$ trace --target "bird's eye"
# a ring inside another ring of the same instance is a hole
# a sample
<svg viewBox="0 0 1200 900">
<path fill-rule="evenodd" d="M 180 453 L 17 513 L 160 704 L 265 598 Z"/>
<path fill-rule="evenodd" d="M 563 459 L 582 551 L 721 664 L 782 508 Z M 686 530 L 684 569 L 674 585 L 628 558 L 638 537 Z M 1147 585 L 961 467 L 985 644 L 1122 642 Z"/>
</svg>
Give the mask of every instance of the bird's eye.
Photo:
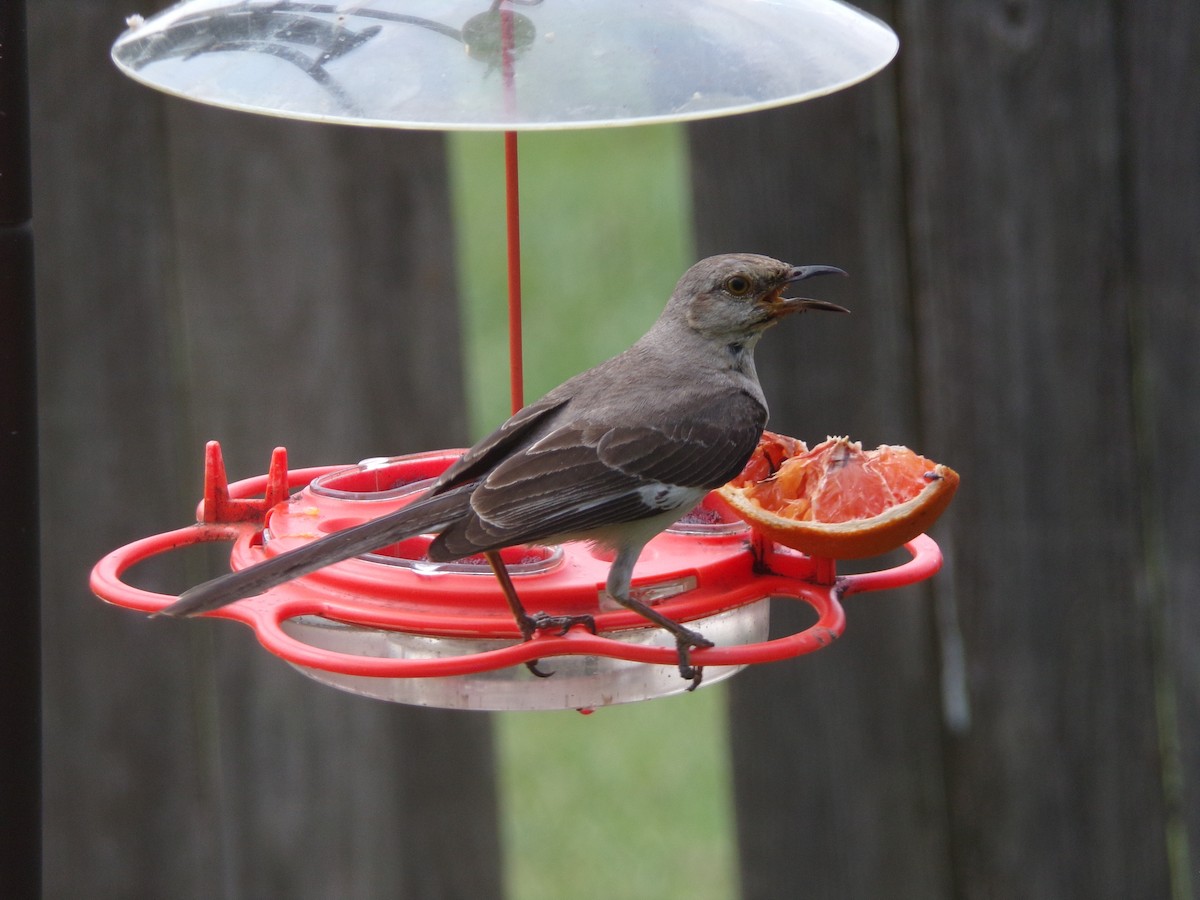
<svg viewBox="0 0 1200 900">
<path fill-rule="evenodd" d="M 750 291 L 751 287 L 749 279 L 741 275 L 734 275 L 727 280 L 725 286 L 726 290 L 733 296 L 744 296 Z"/>
</svg>

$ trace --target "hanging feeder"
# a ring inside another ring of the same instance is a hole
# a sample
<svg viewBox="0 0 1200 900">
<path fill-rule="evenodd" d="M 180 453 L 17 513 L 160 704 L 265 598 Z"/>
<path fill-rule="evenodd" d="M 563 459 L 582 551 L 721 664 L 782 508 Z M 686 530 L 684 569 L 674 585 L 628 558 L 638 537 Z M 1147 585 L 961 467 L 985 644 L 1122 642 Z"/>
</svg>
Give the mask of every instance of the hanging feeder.
<svg viewBox="0 0 1200 900">
<path fill-rule="evenodd" d="M 525 642 L 484 559 L 432 564 L 422 556 L 428 539 L 418 536 L 330 566 L 209 614 L 250 625 L 264 646 L 318 681 L 360 694 L 410 704 L 467 709 L 587 709 L 685 691 L 673 637 L 629 610 L 604 610 L 602 601 L 609 560 L 583 543 L 509 548 L 503 556 L 520 594 L 531 610 L 595 614 L 596 635 L 577 625 L 564 634 L 542 632 Z M 692 652 L 692 663 L 705 668 L 704 685 L 725 679 L 748 664 L 786 659 L 822 648 L 840 636 L 846 623 L 840 600 L 849 594 L 904 586 L 933 576 L 943 561 L 936 544 L 925 535 L 908 544 L 909 562 L 880 572 L 837 576 L 833 560 L 815 559 L 760 539 L 712 494 L 697 511 L 650 542 L 639 559 L 633 594 L 673 619 L 699 629 L 718 646 Z M 122 579 L 131 566 L 162 553 L 201 542 L 231 542 L 231 567 L 239 570 L 348 526 L 389 513 L 420 496 L 457 457 L 458 451 L 438 451 L 340 466 L 287 471 L 285 452 L 277 449 L 268 474 L 228 485 L 218 444 L 207 448 L 204 495 L 197 524 L 134 542 L 109 554 L 92 570 L 91 589 L 107 602 L 146 613 L 158 612 L 179 598 L 135 588 Z M 809 605 L 817 621 L 793 635 L 768 640 L 769 603 L 774 596 Z M 540 659 L 552 677 L 536 678 L 522 663 Z"/>
<path fill-rule="evenodd" d="M 116 65 L 139 82 L 188 99 L 253 113 L 360 126 L 505 131 L 512 406 L 521 407 L 520 272 L 516 132 L 684 121 L 770 108 L 839 90 L 868 77 L 891 61 L 899 42 L 887 25 L 837 0 L 418 0 L 343 0 L 323 3 L 282 0 L 187 0 L 150 18 L 133 15 L 111 51 Z M 414 538 L 332 566 L 208 614 L 249 624 L 264 646 L 322 683 L 373 697 L 418 705 L 480 709 L 586 709 L 684 691 L 675 639 L 633 612 L 601 606 L 609 561 L 581 543 L 507 549 L 503 558 L 528 609 L 594 615 L 596 635 L 580 627 L 523 638 L 485 560 L 436 564 L 422 558 L 425 538 Z M 793 657 L 830 644 L 845 628 L 841 599 L 852 593 L 897 587 L 930 577 L 942 564 L 938 546 L 925 535 L 907 544 L 911 561 L 882 572 L 837 576 L 833 560 L 812 558 L 763 540 L 711 495 L 697 512 L 648 543 L 635 570 L 633 594 L 670 618 L 700 630 L 717 645 L 690 654 L 710 685 L 750 664 Z M 92 591 L 110 603 L 153 614 L 178 599 L 132 587 L 121 576 L 138 562 L 179 547 L 206 542 L 229 542 L 233 569 L 243 568 L 345 527 L 390 512 L 417 497 L 459 454 L 451 450 L 290 472 L 279 449 L 266 475 L 228 485 L 218 446 L 209 444 L 199 523 L 132 543 L 106 556 L 92 571 Z M 816 622 L 792 636 L 767 639 L 771 597 L 797 600 L 812 609 Z M 537 678 L 524 663 L 535 661 L 553 677 Z"/>
<path fill-rule="evenodd" d="M 789 104 L 850 86 L 884 67 L 896 53 L 899 41 L 887 25 L 837 0 L 511 0 L 351 0 L 319 3 L 278 0 L 189 0 L 148 18 L 133 16 L 111 52 L 123 72 L 152 87 L 192 100 L 249 112 L 352 125 L 450 130 L 573 129 L 689 120 L 745 112 Z"/>
</svg>

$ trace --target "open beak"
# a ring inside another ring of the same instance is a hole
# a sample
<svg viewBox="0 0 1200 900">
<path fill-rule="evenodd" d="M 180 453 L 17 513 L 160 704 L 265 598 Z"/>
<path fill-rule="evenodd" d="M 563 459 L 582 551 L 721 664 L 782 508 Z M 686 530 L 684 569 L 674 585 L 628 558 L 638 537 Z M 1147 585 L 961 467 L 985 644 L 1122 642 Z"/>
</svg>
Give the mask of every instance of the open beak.
<svg viewBox="0 0 1200 900">
<path fill-rule="evenodd" d="M 848 309 L 832 302 L 809 298 L 784 298 L 777 294 L 772 308 L 778 315 L 811 310 L 816 310 L 845 313 L 850 313 Z M 784 286 L 819 275 L 832 274 L 846 276 L 846 272 L 837 267 L 820 265 L 794 266 Z"/>
<path fill-rule="evenodd" d="M 788 312 L 801 312 L 811 310 L 819 310 L 849 314 L 850 310 L 833 302 L 810 298 L 781 298 L 781 303 L 785 304 Z"/>
<path fill-rule="evenodd" d="M 806 266 L 799 266 L 793 267 L 787 280 L 790 283 L 803 280 L 812 277 L 825 274 L 835 274 L 843 276 L 848 275 L 845 271 L 837 267 L 821 265 L 810 265 Z"/>
</svg>

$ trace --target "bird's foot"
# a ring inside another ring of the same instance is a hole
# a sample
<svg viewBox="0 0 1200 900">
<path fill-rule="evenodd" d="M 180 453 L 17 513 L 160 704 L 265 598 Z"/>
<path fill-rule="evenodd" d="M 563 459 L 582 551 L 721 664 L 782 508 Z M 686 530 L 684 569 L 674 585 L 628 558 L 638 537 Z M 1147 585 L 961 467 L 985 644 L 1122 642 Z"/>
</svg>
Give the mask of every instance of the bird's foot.
<svg viewBox="0 0 1200 900">
<path fill-rule="evenodd" d="M 557 635 L 562 636 L 578 624 L 586 628 L 593 634 L 597 633 L 594 617 L 586 614 L 553 616 L 541 611 L 532 615 L 526 615 L 517 622 L 525 640 L 531 640 L 537 632 L 558 628 Z M 541 670 L 538 666 L 540 660 L 534 659 L 525 663 L 528 670 L 534 675 L 541 678 L 549 677 L 555 673 Z"/>
<path fill-rule="evenodd" d="M 678 666 L 681 677 L 692 682 L 686 690 L 692 692 L 701 684 L 704 668 L 691 665 L 689 660 L 691 648 L 702 649 L 713 647 L 714 643 L 697 632 L 681 627 L 676 634 L 676 640 L 678 655 Z"/>
<path fill-rule="evenodd" d="M 611 585 L 607 586 L 609 595 L 623 606 L 636 612 L 670 633 L 675 637 L 678 655 L 678 670 L 683 678 L 691 682 L 687 690 L 692 692 L 700 685 L 702 678 L 702 668 L 690 665 L 690 653 L 692 649 L 704 649 L 713 647 L 714 643 L 699 633 L 684 626 L 643 602 L 629 596 L 628 590 L 622 590 L 620 585 Z"/>
<path fill-rule="evenodd" d="M 568 615 L 550 615 L 544 612 L 538 612 L 529 617 L 535 631 L 542 631 L 558 628 L 557 636 L 563 636 L 573 627 L 581 625 L 593 634 L 597 633 L 594 617 L 588 614 Z"/>
</svg>

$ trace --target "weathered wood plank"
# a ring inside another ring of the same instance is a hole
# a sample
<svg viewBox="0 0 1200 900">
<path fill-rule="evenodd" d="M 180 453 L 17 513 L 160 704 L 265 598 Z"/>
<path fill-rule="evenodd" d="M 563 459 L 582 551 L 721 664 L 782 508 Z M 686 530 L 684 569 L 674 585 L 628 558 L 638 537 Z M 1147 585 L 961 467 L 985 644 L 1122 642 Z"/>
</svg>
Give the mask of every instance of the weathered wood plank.
<svg viewBox="0 0 1200 900">
<path fill-rule="evenodd" d="M 42 354 L 46 548 L 46 806 L 47 892 L 55 896 L 484 896 L 498 892 L 499 866 L 488 718 L 395 707 L 317 686 L 259 650 L 250 635 L 225 623 L 159 622 L 103 607 L 86 594 L 86 568 L 116 544 L 187 521 L 197 497 L 203 440 L 221 438 L 233 478 L 263 471 L 272 445 L 289 445 L 294 465 L 341 462 L 464 440 L 453 263 L 440 138 L 269 122 L 165 99 L 117 75 L 106 56 L 126 9 L 110 3 L 43 2 L 32 9 Z M 145 578 L 179 588 L 190 563 L 171 561 Z"/>
<path fill-rule="evenodd" d="M 775 401 L 775 424 L 802 435 L 846 430 L 870 439 L 909 440 L 960 469 L 965 485 L 939 533 L 948 565 L 932 584 L 933 610 L 901 598 L 854 599 L 846 637 L 837 648 L 787 667 L 805 679 L 760 672 L 739 676 L 733 711 L 744 881 L 750 896 L 773 896 L 801 880 L 812 896 L 1129 896 L 1168 896 L 1169 879 L 1154 661 L 1157 610 L 1142 600 L 1147 571 L 1139 509 L 1146 452 L 1135 448 L 1135 377 L 1131 341 L 1175 387 L 1154 397 L 1155 447 L 1190 444 L 1192 376 L 1176 378 L 1195 339 L 1194 316 L 1173 302 L 1148 304 L 1144 284 L 1154 284 L 1182 299 L 1196 283 L 1189 242 L 1160 236 L 1194 233 L 1195 145 L 1167 137 L 1196 130 L 1189 102 L 1190 18 L 1167 39 L 1150 9 L 1130 52 L 1112 5 L 908 3 L 895 6 L 902 43 L 897 101 L 888 100 L 886 79 L 776 116 L 790 125 L 769 127 L 770 116 L 694 128 L 698 237 L 703 253 L 740 244 L 786 256 L 820 247 L 822 259 L 868 275 L 873 305 L 846 293 L 846 305 L 890 317 L 822 357 L 823 348 L 792 344 L 790 398 Z M 1155 467 L 1169 573 L 1159 601 L 1169 612 L 1165 664 L 1180 721 L 1178 817 L 1189 818 L 1196 742 L 1188 716 L 1196 681 L 1182 646 L 1194 618 L 1180 608 L 1193 580 L 1195 541 L 1179 518 L 1195 507 L 1191 482 L 1161 457 Z M 1128 284 L 1152 270 L 1171 273 L 1141 284 L 1143 336 L 1128 332 Z M 1141 107 L 1123 109 L 1122 61 L 1142 79 Z M 760 370 L 772 396 L 778 336 L 764 342 Z M 1151 229 L 1131 254 L 1128 197 Z M 874 115 L 819 113 L 873 97 Z M 943 731 L 927 716 L 941 675 Z M 1153 41 L 1169 41 L 1155 67 L 1141 67 Z M 1181 93 L 1160 107 L 1154 97 L 1175 80 Z M 1181 181 L 1187 186 L 1165 207 L 1159 195 Z M 904 790 L 891 784 L 907 767 L 917 773 Z M 886 168 L 890 159 L 904 159 L 903 178 Z"/>
<path fill-rule="evenodd" d="M 849 600 L 847 634 L 839 644 L 814 656 L 741 673 L 732 686 L 731 721 L 743 888 L 746 897 L 931 897 L 948 896 L 951 883 L 943 792 L 936 639 L 928 591 L 912 590 Z M 693 126 L 691 136 L 698 251 L 755 250 L 800 263 L 828 263 L 847 269 L 850 280 L 813 282 L 807 292 L 851 307 L 851 318 L 809 317 L 782 325 L 760 346 L 758 368 L 773 412 L 769 427 L 814 441 L 846 432 L 872 446 L 882 442 L 916 445 L 937 458 L 954 458 L 919 438 L 899 151 L 891 73 L 852 90 L 788 109 Z M 795 630 L 808 620 L 799 612 L 785 607 L 776 624 Z"/>
<path fill-rule="evenodd" d="M 1196 647 L 1200 629 L 1200 468 L 1194 462 L 1194 448 L 1200 445 L 1200 369 L 1195 362 L 1200 340 L 1200 261 L 1196 238 L 1200 231 L 1200 10 L 1196 4 L 1130 2 L 1123 5 L 1125 79 L 1128 86 L 1126 160 L 1129 204 L 1125 226 L 1132 266 L 1130 281 L 1133 305 L 1135 379 L 1147 549 L 1146 603 L 1163 619 L 1156 638 L 1161 680 L 1156 690 L 1164 739 L 1165 781 L 1176 897 L 1189 897 L 1200 888 L 1197 861 L 1200 857 L 1200 660 Z"/>
<path fill-rule="evenodd" d="M 121 19 L 113 4 L 40 3 L 30 7 L 40 380 L 43 570 L 45 892 L 50 896 L 169 893 L 176 884 L 196 893 L 214 884 L 196 873 L 196 863 L 216 851 L 217 833 L 194 789 L 200 775 L 188 693 L 188 636 L 168 633 L 142 618 L 105 608 L 90 596 L 85 581 L 90 564 L 118 544 L 187 520 L 179 508 L 175 451 L 179 418 L 169 374 L 169 331 L 156 306 L 169 293 L 167 196 L 159 104 L 146 92 L 126 91 L 107 60 L 103 36 Z"/>
<path fill-rule="evenodd" d="M 295 464 L 342 461 L 457 443 L 465 429 L 457 350 L 455 292 L 440 137 L 317 127 L 174 104 L 170 115 L 179 281 L 194 417 L 203 436 L 230 435 L 244 457 L 242 434 L 261 442 L 250 470 L 261 471 L 271 443 L 295 447 Z M 495 888 L 496 869 L 462 867 L 456 842 L 446 840 L 460 822 L 476 822 L 470 837 L 484 839 L 483 849 L 498 853 L 494 835 L 486 718 L 388 708 L 314 687 L 253 647 L 247 659 L 245 636 L 216 625 L 217 712 L 222 802 L 230 809 L 233 834 L 266 835 L 268 853 L 234 838 L 228 846 L 236 878 L 252 895 L 408 893 L 425 884 L 434 897 Z M 346 862 L 335 870 L 316 850 L 332 841 Z M 338 810 L 329 823 L 315 828 L 314 810 Z M 432 743 L 446 748 L 439 760 L 421 749 Z M 235 132 L 218 146 L 205 135 Z M 312 853 L 297 852 L 296 841 L 311 842 Z M 304 719 L 292 718 L 298 704 L 310 711 Z M 343 770 L 339 757 L 362 761 Z"/>
<path fill-rule="evenodd" d="M 1137 599 L 1142 563 L 1138 541 L 1138 496 L 1125 292 L 1119 52 L 1120 23 L 1111 4 L 914 2 L 902 4 L 903 133 L 909 166 L 910 236 L 925 433 L 964 474 L 945 571 L 937 583 L 954 601 L 964 638 L 970 726 L 951 732 L 947 764 L 956 883 L 963 897 L 1167 896 L 1168 886 L 1150 647 L 1152 616 Z"/>
</svg>

